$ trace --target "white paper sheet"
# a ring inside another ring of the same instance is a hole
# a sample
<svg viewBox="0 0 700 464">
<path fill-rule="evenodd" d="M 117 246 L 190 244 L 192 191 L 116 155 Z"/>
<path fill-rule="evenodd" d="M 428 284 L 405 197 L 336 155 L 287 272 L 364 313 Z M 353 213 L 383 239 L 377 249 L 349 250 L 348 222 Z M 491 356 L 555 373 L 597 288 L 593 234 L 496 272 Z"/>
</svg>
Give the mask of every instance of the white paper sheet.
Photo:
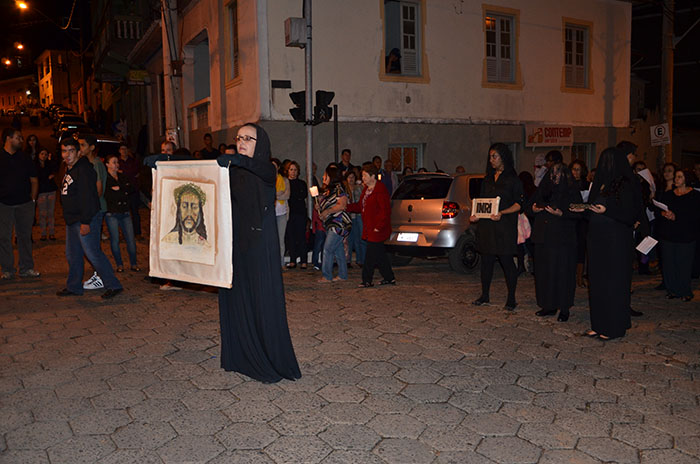
<svg viewBox="0 0 700 464">
<path fill-rule="evenodd" d="M 664 211 L 669 211 L 669 210 L 668 206 L 663 203 L 659 202 L 655 200 L 652 200 L 652 202 L 655 206 Z"/>
<path fill-rule="evenodd" d="M 640 242 L 636 248 L 636 250 L 645 255 L 647 255 L 656 245 L 659 242 L 650 236 L 647 236 Z"/>
<path fill-rule="evenodd" d="M 581 190 L 580 193 L 584 203 L 588 202 L 588 199 L 590 194 L 590 190 Z"/>
</svg>

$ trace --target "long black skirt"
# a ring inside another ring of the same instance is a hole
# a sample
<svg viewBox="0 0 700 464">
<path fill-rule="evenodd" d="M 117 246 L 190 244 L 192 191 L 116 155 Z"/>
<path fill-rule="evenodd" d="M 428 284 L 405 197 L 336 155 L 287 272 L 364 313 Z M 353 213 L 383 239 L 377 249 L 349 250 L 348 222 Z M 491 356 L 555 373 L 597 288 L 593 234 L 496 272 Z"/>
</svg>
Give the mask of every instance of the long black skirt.
<svg viewBox="0 0 700 464">
<path fill-rule="evenodd" d="M 535 248 L 536 257 L 535 264 L 535 276 L 536 298 L 539 307 L 546 310 L 554 310 L 558 309 L 566 312 L 574 303 L 576 277 L 576 247 L 575 243 L 564 244 L 536 243 Z"/>
<path fill-rule="evenodd" d="M 592 214 L 588 232 L 589 282 L 589 297 L 591 329 L 599 334 L 612 338 L 622 337 L 631 326 L 630 313 L 630 296 L 632 272 L 633 246 L 633 236 L 631 227 L 600 214 Z"/>
<path fill-rule="evenodd" d="M 221 337 L 221 367 L 227 371 L 235 371 L 257 380 L 268 383 L 277 382 L 284 378 L 292 380 L 299 379 L 301 375 L 292 344 L 288 327 L 278 247 L 270 240 L 272 246 L 266 246 L 264 239 L 259 245 L 243 250 L 234 245 L 234 280 L 232 289 L 219 289 L 219 302 Z"/>
</svg>

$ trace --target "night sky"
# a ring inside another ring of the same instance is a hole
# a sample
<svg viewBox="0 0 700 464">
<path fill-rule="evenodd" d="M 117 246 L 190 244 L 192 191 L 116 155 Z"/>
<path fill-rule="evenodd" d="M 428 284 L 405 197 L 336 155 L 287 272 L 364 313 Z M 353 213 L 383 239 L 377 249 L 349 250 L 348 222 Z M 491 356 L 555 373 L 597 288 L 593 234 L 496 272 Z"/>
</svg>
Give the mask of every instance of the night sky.
<svg viewBox="0 0 700 464">
<path fill-rule="evenodd" d="M 49 47 L 55 49 L 69 49 L 78 50 L 79 31 L 73 29 L 73 25 L 78 28 L 84 20 L 89 26 L 89 0 L 77 0 L 71 26 L 68 31 L 63 31 L 54 23 L 65 24 L 71 11 L 73 0 L 27 0 L 29 8 L 25 10 L 19 10 L 14 0 L 0 0 L 0 13 L 4 21 L 3 33 L 0 39 L 0 57 L 10 58 L 13 62 L 10 67 L 0 66 L 0 80 L 35 73 L 34 59 Z M 15 42 L 21 42 L 25 48 L 22 52 L 15 49 Z M 16 61 L 18 55 L 22 61 L 22 68 L 18 67 Z"/>
</svg>

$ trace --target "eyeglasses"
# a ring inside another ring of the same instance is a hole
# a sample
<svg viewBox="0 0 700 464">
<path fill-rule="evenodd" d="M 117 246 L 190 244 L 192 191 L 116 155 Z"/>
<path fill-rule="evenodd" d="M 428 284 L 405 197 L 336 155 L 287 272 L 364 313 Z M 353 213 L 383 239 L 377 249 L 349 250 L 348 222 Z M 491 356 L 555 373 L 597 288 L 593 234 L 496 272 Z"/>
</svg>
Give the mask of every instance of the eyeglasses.
<svg viewBox="0 0 700 464">
<path fill-rule="evenodd" d="M 236 141 L 243 141 L 248 142 L 252 140 L 256 141 L 257 139 L 254 137 L 253 137 L 246 135 L 239 135 L 237 136 L 236 137 Z"/>
</svg>

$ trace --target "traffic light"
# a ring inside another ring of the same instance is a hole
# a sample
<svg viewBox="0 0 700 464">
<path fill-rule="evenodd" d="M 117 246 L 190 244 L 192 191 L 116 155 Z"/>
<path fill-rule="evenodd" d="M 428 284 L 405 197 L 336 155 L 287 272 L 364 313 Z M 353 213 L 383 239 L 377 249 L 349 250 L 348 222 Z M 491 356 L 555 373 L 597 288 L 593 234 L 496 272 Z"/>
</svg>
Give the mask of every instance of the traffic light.
<svg viewBox="0 0 700 464">
<path fill-rule="evenodd" d="M 335 96 L 334 92 L 330 91 L 316 90 L 316 105 L 314 108 L 314 123 L 318 124 L 318 123 L 330 121 L 333 115 L 333 109 L 329 106 Z"/>
<path fill-rule="evenodd" d="M 293 92 L 289 94 L 290 97 L 295 106 L 289 110 L 294 120 L 298 122 L 305 122 L 306 119 L 305 114 L 305 91 L 299 91 L 297 92 Z"/>
</svg>

